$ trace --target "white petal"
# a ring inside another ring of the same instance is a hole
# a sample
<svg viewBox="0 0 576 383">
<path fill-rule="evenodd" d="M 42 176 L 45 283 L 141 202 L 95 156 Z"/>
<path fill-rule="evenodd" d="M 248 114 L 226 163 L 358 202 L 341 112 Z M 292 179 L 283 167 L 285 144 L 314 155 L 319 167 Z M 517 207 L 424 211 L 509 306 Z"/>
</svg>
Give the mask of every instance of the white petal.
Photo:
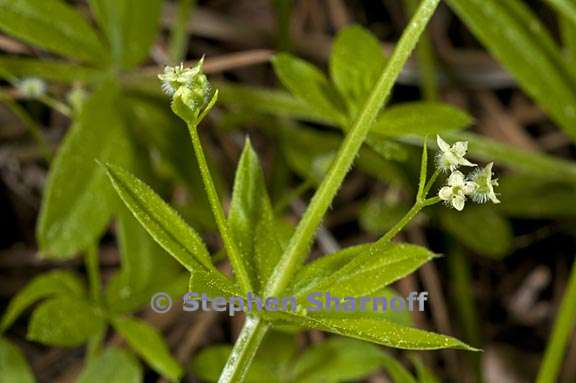
<svg viewBox="0 0 576 383">
<path fill-rule="evenodd" d="M 493 203 L 495 204 L 499 204 L 501 201 L 497 198 L 496 194 L 492 190 L 489 194 L 488 196 Z"/>
<path fill-rule="evenodd" d="M 465 185 L 465 178 L 463 174 L 459 171 L 455 171 L 453 172 L 452 172 L 447 181 L 448 185 L 453 186 L 461 186 L 461 187 Z"/>
<path fill-rule="evenodd" d="M 464 194 L 468 195 L 474 193 L 478 186 L 475 182 L 470 181 L 466 181 L 464 186 L 463 188 Z"/>
<path fill-rule="evenodd" d="M 453 169 L 457 168 L 458 164 L 459 164 L 460 158 L 453 153 L 452 151 L 447 151 L 449 152 L 444 152 L 443 155 L 447 161 Z"/>
<path fill-rule="evenodd" d="M 438 135 L 437 136 L 437 144 L 441 151 L 446 152 L 447 152 L 450 150 L 450 146 Z"/>
<path fill-rule="evenodd" d="M 452 200 L 452 205 L 456 210 L 461 211 L 462 211 L 465 205 L 465 197 L 464 197 L 460 195 L 456 195 Z"/>
<path fill-rule="evenodd" d="M 461 157 L 458 161 L 459 165 L 468 166 L 474 167 L 478 165 L 476 164 L 475 164 L 466 159 L 467 158 Z"/>
<path fill-rule="evenodd" d="M 448 186 L 446 186 L 441 188 L 438 194 L 439 198 L 445 201 L 450 200 L 452 195 L 452 188 Z"/>
<path fill-rule="evenodd" d="M 456 142 L 452 147 L 453 152 L 460 157 L 462 157 L 466 155 L 468 146 L 468 142 L 466 141 L 458 141 L 460 142 Z"/>
<path fill-rule="evenodd" d="M 487 164 L 484 169 L 487 173 L 488 174 L 491 176 L 492 172 L 492 168 L 494 163 L 492 162 L 491 162 Z"/>
</svg>

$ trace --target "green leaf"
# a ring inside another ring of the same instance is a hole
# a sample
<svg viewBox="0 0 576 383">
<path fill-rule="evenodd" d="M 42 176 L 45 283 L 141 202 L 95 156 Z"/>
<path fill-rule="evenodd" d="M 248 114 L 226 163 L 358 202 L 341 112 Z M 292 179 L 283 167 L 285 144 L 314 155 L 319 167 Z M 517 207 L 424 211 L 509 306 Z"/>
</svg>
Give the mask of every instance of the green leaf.
<svg viewBox="0 0 576 383">
<path fill-rule="evenodd" d="M 318 111 L 301 99 L 293 97 L 287 92 L 274 89 L 262 88 L 237 84 L 229 82 L 216 82 L 215 85 L 220 91 L 220 99 L 224 104 L 235 107 L 240 108 L 245 111 L 256 111 L 269 114 L 276 116 L 299 119 L 312 122 L 323 123 L 327 121 L 335 125 L 339 123 L 340 116 L 335 118 L 331 115 L 327 115 L 321 111 Z"/>
<path fill-rule="evenodd" d="M 415 367 L 419 383 L 440 383 L 440 381 L 434 374 L 431 370 L 426 367 L 419 357 L 413 355 L 410 359 Z"/>
<path fill-rule="evenodd" d="M 517 0 L 449 0 L 448 3 L 490 51 L 515 77 L 523 88 L 551 117 L 569 136 L 576 140 L 576 72 L 567 66 L 563 59 L 561 52 L 541 23 L 525 4 Z M 493 28 L 494 23 L 507 26 L 504 28 Z"/>
<path fill-rule="evenodd" d="M 364 103 L 386 62 L 383 48 L 377 38 L 368 31 L 360 26 L 350 26 L 340 30 L 333 43 L 330 58 L 330 74 L 332 80 L 342 96 L 346 101 L 353 116 Z"/>
<path fill-rule="evenodd" d="M 507 255 L 511 251 L 513 235 L 511 226 L 495 209 L 488 206 L 467 206 L 464 210 L 460 212 L 450 209 L 442 209 L 440 212 L 440 220 L 443 227 L 446 231 L 453 235 L 464 244 L 473 250 L 483 255 L 496 258 L 501 258 Z"/>
<path fill-rule="evenodd" d="M 228 345 L 215 345 L 204 349 L 194 358 L 191 364 L 191 369 L 195 376 L 204 381 L 213 382 L 217 382 L 221 372 L 232 350 L 232 346 Z M 245 378 L 245 383 L 258 383 L 262 382 L 279 383 L 282 381 L 273 374 L 273 371 L 256 355 Z"/>
<path fill-rule="evenodd" d="M 106 163 L 106 171 L 116 190 L 126 205 L 146 230 L 162 247 L 190 271 L 198 267 L 212 270 L 213 266 L 207 249 L 199 235 L 165 202 L 147 185 L 124 169 Z"/>
<path fill-rule="evenodd" d="M 285 246 L 281 238 L 279 231 L 286 228 L 279 228 L 282 224 L 282 223 L 265 218 L 258 221 L 254 234 L 256 239 L 255 244 L 255 253 L 257 270 L 261 280 L 261 286 L 265 286 L 274 269 L 282 255 Z M 291 226 L 287 228 L 291 231 Z"/>
<path fill-rule="evenodd" d="M 367 200 L 360 212 L 359 220 L 363 229 L 372 234 L 382 235 L 394 226 L 404 215 L 408 208 L 405 204 L 399 201 L 396 201 L 396 197 L 387 198 L 387 196 L 377 195 Z"/>
<path fill-rule="evenodd" d="M 27 335 L 27 339 L 39 342 L 47 345 L 59 347 L 73 347 L 81 345 L 104 329 L 105 323 L 100 313 L 83 299 L 65 296 L 51 298 L 40 305 L 34 312 L 30 321 Z"/>
<path fill-rule="evenodd" d="M 241 291 L 236 284 L 235 284 L 227 277 L 219 271 L 212 271 L 206 272 L 203 270 L 191 270 L 188 287 L 188 292 L 195 292 L 199 294 L 203 293 L 210 297 L 223 297 L 240 296 L 242 295 Z"/>
<path fill-rule="evenodd" d="M 284 86 L 296 97 L 308 104 L 319 113 L 327 115 L 327 117 L 336 121 L 344 122 L 345 120 L 340 110 L 342 102 L 328 80 L 321 71 L 309 63 L 286 53 L 281 53 L 273 57 L 273 64 L 276 74 Z"/>
<path fill-rule="evenodd" d="M 44 79 L 50 81 L 54 81 L 66 83 L 83 82 L 93 82 L 101 78 L 102 72 L 92 68 L 63 61 L 44 59 L 39 60 L 34 58 L 6 56 L 0 56 L 0 76 L 4 75 L 8 75 L 12 78 L 35 77 Z"/>
<path fill-rule="evenodd" d="M 81 15 L 73 8 L 65 2 L 60 0 L 0 0 L 0 29 L 28 43 L 33 44 L 50 51 L 63 55 L 77 58 L 94 63 L 101 63 L 107 60 L 108 56 L 106 50 L 93 29 Z"/>
<path fill-rule="evenodd" d="M 143 61 L 148 55 L 158 31 L 159 19 L 162 12 L 163 0 L 149 0 L 145 1 L 133 0 L 89 0 L 91 6 L 102 29 L 106 32 L 111 48 L 113 61 L 126 69 L 130 69 Z"/>
<path fill-rule="evenodd" d="M 234 186 L 228 219 L 232 234 L 244 258 L 245 267 L 252 275 L 254 286 L 264 286 L 279 258 L 278 252 L 279 242 L 274 230 L 270 230 L 274 225 L 274 217 L 270 200 L 266 187 L 263 172 L 257 155 L 254 151 L 249 140 L 246 140 L 236 173 Z M 269 243 L 274 252 L 262 248 L 264 242 Z M 257 234 L 257 230 L 265 231 L 266 239 Z M 256 252 L 257 245 L 260 251 Z"/>
<path fill-rule="evenodd" d="M 288 376 L 292 375 L 292 367 L 291 362 L 297 350 L 294 336 L 278 332 L 271 332 L 266 335 L 255 356 L 246 377 L 246 383 L 277 382 L 284 382 Z M 230 345 L 220 344 L 208 347 L 200 351 L 198 355 L 194 357 L 191 363 L 191 369 L 195 376 L 205 381 L 214 382 L 218 381 L 219 376 L 232 350 Z"/>
<path fill-rule="evenodd" d="M 382 364 L 387 372 L 394 382 L 409 383 L 418 383 L 406 368 L 398 361 L 393 357 L 387 354 L 383 353 L 382 358 Z"/>
<path fill-rule="evenodd" d="M 117 227 L 121 264 L 121 269 L 107 284 L 106 293 L 108 305 L 117 312 L 127 312 L 135 310 L 150 300 L 151 295 L 159 291 L 164 291 L 176 281 L 181 270 L 177 262 L 156 243 L 133 216 L 128 209 L 124 208 L 119 215 Z"/>
<path fill-rule="evenodd" d="M 313 329 L 317 329 L 353 338 L 367 341 L 395 348 L 418 350 L 431 350 L 447 348 L 453 348 L 473 351 L 477 350 L 454 338 L 400 325 L 385 319 L 363 318 L 344 319 L 338 318 L 315 318 L 297 313 L 287 311 L 285 312 L 267 312 L 263 314 L 269 319 Z"/>
<path fill-rule="evenodd" d="M 163 376 L 173 381 L 177 381 L 181 376 L 183 371 L 177 361 L 172 357 L 164 340 L 158 331 L 147 323 L 143 321 L 130 318 L 116 318 L 112 320 L 115 330 L 125 339 L 132 349 L 136 352 L 156 371 Z"/>
<path fill-rule="evenodd" d="M 313 346 L 304 352 L 296 362 L 293 369 L 294 382 L 303 383 L 313 383 L 317 382 L 332 383 L 355 381 L 359 381 L 367 377 L 376 371 L 381 366 L 382 356 L 383 352 L 375 345 L 347 338 L 336 337 L 332 337 L 327 340 Z"/>
<path fill-rule="evenodd" d="M 370 245 L 368 244 L 364 244 L 360 245 L 352 246 L 327 255 L 323 256 L 307 264 L 301 269 L 299 271 L 294 279 L 292 291 L 296 291 L 311 290 L 319 282 L 329 277 L 338 271 L 361 253 L 367 251 Z"/>
<path fill-rule="evenodd" d="M 379 134 L 387 136 L 395 136 L 416 135 L 420 136 L 442 134 L 450 131 L 463 129 L 473 122 L 472 118 L 466 113 L 452 106 L 446 104 L 430 102 L 411 102 L 388 107 L 381 113 L 371 131 L 374 134 Z"/>
<path fill-rule="evenodd" d="M 576 216 L 576 206 L 573 202 L 576 197 L 576 187 L 560 182 L 551 182 L 528 175 L 507 175 L 499 180 L 498 192 L 504 197 L 501 205 L 498 205 L 498 209 L 508 216 L 523 218 L 538 218 L 536 219 L 572 217 Z"/>
<path fill-rule="evenodd" d="M 407 244 L 393 244 L 384 249 L 380 249 L 374 252 L 369 245 L 363 245 L 353 259 L 355 262 L 349 262 L 338 270 L 323 278 L 319 278 L 306 286 L 303 290 L 297 291 L 297 296 L 302 297 L 314 292 L 326 292 L 339 297 L 349 296 L 354 297 L 371 295 L 395 281 L 409 274 L 433 258 L 434 254 L 425 248 L 419 246 Z M 342 254 L 336 253 L 337 257 L 346 258 Z M 366 262 L 356 262 L 361 259 Z"/>
<path fill-rule="evenodd" d="M 108 347 L 102 354 L 91 360 L 78 377 L 77 383 L 100 383 L 104 382 L 111 383 L 141 383 L 143 380 L 143 373 L 140 365 L 136 358 L 129 352 L 115 347 Z"/>
<path fill-rule="evenodd" d="M 465 132 L 453 132 L 446 134 L 445 138 L 455 141 L 469 141 L 469 154 L 473 157 L 487 162 L 494 161 L 498 164 L 508 166 L 516 170 L 545 180 L 558 181 L 576 184 L 576 166 L 574 162 L 548 155 L 540 152 L 530 151 L 516 147 L 512 145 L 503 144 L 497 141 L 476 134 Z"/>
<path fill-rule="evenodd" d="M 27 383 L 35 383 L 36 381 L 32 372 L 22 352 L 14 345 L 6 339 L 0 337 L 0 381 L 4 382 Z"/>
<path fill-rule="evenodd" d="M 107 226 L 117 205 L 117 200 L 104 172 L 94 160 L 111 161 L 128 167 L 132 162 L 132 147 L 124 129 L 122 117 L 118 107 L 118 91 L 116 85 L 107 82 L 94 92 L 83 106 L 82 111 L 61 145 L 51 167 L 44 194 L 37 229 L 37 238 L 43 255 L 56 258 L 68 258 L 85 249 L 97 241 Z"/>
<path fill-rule="evenodd" d="M 547 2 L 576 27 L 576 4 L 571 0 L 544 0 Z"/>
<path fill-rule="evenodd" d="M 191 369 L 195 377 L 208 382 L 217 382 L 221 372 L 222 371 L 227 360 L 232 351 L 232 346 L 225 344 L 215 345 L 203 349 L 193 358 L 191 365 Z M 257 368 L 257 360 L 255 359 L 251 365 L 251 369 Z M 246 376 L 246 382 L 251 382 L 251 376 Z"/>
<path fill-rule="evenodd" d="M 39 300 L 53 296 L 63 296 L 76 297 L 82 300 L 86 296 L 84 286 L 81 279 L 76 275 L 68 271 L 55 270 L 41 275 L 35 278 L 25 287 L 11 300 L 3 316 L 0 326 L 0 333 L 8 328 L 24 310 Z"/>
<path fill-rule="evenodd" d="M 294 124 L 288 124 L 282 128 L 281 143 L 283 151 L 288 163 L 292 170 L 305 179 L 310 179 L 319 183 L 326 172 L 337 150 L 340 140 L 339 136 L 331 132 L 320 132 Z"/>
</svg>

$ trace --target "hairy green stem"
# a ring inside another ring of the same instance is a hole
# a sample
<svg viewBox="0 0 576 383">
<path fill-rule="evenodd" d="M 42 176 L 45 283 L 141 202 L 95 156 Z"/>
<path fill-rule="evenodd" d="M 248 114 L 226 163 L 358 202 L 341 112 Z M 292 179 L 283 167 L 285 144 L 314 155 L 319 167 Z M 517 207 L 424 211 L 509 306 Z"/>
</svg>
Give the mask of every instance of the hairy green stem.
<svg viewBox="0 0 576 383">
<path fill-rule="evenodd" d="M 386 66 L 339 150 L 332 166 L 312 199 L 310 204 L 289 243 L 287 248 L 274 271 L 266 290 L 267 296 L 275 296 L 282 292 L 287 286 L 306 255 L 317 228 L 341 185 L 360 149 L 384 101 L 388 97 L 396 79 L 414 48 L 417 42 L 438 4 L 440 0 L 424 0 L 403 34 Z"/>
<path fill-rule="evenodd" d="M 539 383 L 552 383 L 557 382 L 560 369 L 564 360 L 566 347 L 576 326 L 576 259 L 573 264 L 566 291 L 559 309 L 558 315 L 553 328 L 552 334 L 547 346 L 542 364 L 540 368 L 536 382 Z"/>
<path fill-rule="evenodd" d="M 222 237 L 223 243 L 232 265 L 237 278 L 244 292 L 252 291 L 251 284 L 248 273 L 242 260 L 241 254 L 234 241 L 231 235 L 221 202 L 218 196 L 214 182 L 211 175 L 199 136 L 196 124 L 187 123 L 195 154 L 208 198 L 210 206 L 212 211 L 219 231 Z"/>
<path fill-rule="evenodd" d="M 427 199 L 416 201 L 412 207 L 401 219 L 398 223 L 397 223 L 374 244 L 379 247 L 388 243 L 410 223 L 423 208 L 437 203 L 440 201 L 439 197 L 435 197 Z"/>
<path fill-rule="evenodd" d="M 220 376 L 218 383 L 242 382 L 255 355 L 261 342 L 269 328 L 269 324 L 260 318 L 254 317 L 247 317 L 245 323 L 232 351 L 231 356 L 228 360 Z"/>
</svg>

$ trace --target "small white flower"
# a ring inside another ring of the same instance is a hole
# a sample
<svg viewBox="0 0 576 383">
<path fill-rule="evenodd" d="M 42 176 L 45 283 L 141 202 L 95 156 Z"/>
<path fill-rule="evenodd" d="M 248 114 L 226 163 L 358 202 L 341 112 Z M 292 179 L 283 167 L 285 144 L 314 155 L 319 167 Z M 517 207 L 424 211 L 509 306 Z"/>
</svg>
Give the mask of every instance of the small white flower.
<svg viewBox="0 0 576 383">
<path fill-rule="evenodd" d="M 37 78 L 27 78 L 22 80 L 17 84 L 17 88 L 20 93 L 25 97 L 30 98 L 38 98 L 42 96 L 46 93 L 47 87 L 46 83 L 42 80 Z"/>
<path fill-rule="evenodd" d="M 456 210 L 461 211 L 463 210 L 468 195 L 474 193 L 478 186 L 472 181 L 466 181 L 464 174 L 459 171 L 454 171 L 449 177 L 447 181 L 447 186 L 442 187 L 437 195 L 441 198 L 440 199 L 453 206 Z"/>
<path fill-rule="evenodd" d="M 494 191 L 494 186 L 498 186 L 498 182 L 497 179 L 492 179 L 493 175 L 492 169 L 493 165 L 493 161 L 481 169 L 478 169 L 469 177 L 471 182 L 474 182 L 477 186 L 476 190 L 473 192 L 472 197 L 473 200 L 478 203 L 485 203 L 489 200 L 496 204 L 500 203 L 500 201 L 497 197 Z"/>
<path fill-rule="evenodd" d="M 450 145 L 443 140 L 440 136 L 437 136 L 437 145 L 441 151 L 437 157 L 437 164 L 439 168 L 445 171 L 454 171 L 460 166 L 468 166 L 473 167 L 477 165 L 464 158 L 467 152 L 468 146 L 468 142 L 464 141 L 457 142 L 452 145 Z"/>
</svg>

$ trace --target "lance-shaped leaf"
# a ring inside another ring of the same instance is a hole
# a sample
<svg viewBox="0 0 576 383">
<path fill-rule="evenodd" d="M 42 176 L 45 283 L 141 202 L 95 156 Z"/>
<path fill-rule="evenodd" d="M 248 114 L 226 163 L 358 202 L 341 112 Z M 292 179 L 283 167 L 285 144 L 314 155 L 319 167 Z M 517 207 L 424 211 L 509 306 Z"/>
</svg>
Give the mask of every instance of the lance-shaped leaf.
<svg viewBox="0 0 576 383">
<path fill-rule="evenodd" d="M 200 294 L 204 293 L 209 297 L 224 297 L 241 296 L 242 294 L 240 289 L 229 279 L 225 275 L 218 271 L 191 270 L 188 286 L 188 291 Z"/>
<path fill-rule="evenodd" d="M 157 34 L 160 16 L 162 12 L 162 0 L 149 0 L 145 1 L 135 0 L 89 0 L 91 6 L 101 27 L 105 32 L 111 45 L 112 59 L 118 64 L 125 68 L 130 68 L 137 65 L 147 57 L 151 46 Z"/>
<path fill-rule="evenodd" d="M 132 145 L 126 134 L 122 113 L 118 107 L 118 88 L 114 83 L 106 82 L 97 89 L 84 104 L 80 115 L 62 143 L 51 167 L 44 194 L 37 229 L 37 238 L 43 255 L 59 258 L 70 257 L 83 250 L 97 241 L 107 226 L 119 202 L 103 171 L 94 160 L 110 161 L 125 166 L 131 166 L 133 155 Z"/>
<path fill-rule="evenodd" d="M 544 0 L 547 2 L 559 12 L 568 21 L 576 28 L 576 3 L 572 0 Z"/>
<path fill-rule="evenodd" d="M 208 251 L 199 235 L 165 202 L 146 184 L 123 168 L 109 164 L 105 164 L 106 171 L 116 190 L 126 205 L 146 230 L 162 247 L 190 271 L 198 267 L 208 270 L 214 269 Z"/>
<path fill-rule="evenodd" d="M 393 357 L 387 354 L 382 354 L 382 364 L 388 374 L 393 380 L 394 382 L 411 383 L 418 383 L 414 377 L 410 373 L 400 362 Z"/>
<path fill-rule="evenodd" d="M 32 383 L 36 382 L 33 374 L 22 352 L 13 344 L 6 339 L 0 337 L 0 381 L 5 382 Z"/>
<path fill-rule="evenodd" d="M 455 338 L 397 324 L 393 322 L 383 319 L 364 318 L 344 319 L 335 319 L 317 318 L 294 312 L 286 311 L 284 312 L 267 312 L 263 314 L 269 319 L 312 329 L 318 329 L 333 333 L 400 349 L 423 350 L 430 350 L 448 348 L 462 349 L 472 351 L 478 351 Z"/>
<path fill-rule="evenodd" d="M 455 215 L 455 211 L 451 209 L 442 209 L 440 212 L 440 222 L 445 231 L 453 235 L 466 246 L 483 255 L 495 258 L 501 258 L 507 255 L 511 251 L 513 244 L 513 235 L 512 228 L 508 221 L 498 213 L 495 208 L 488 206 L 471 206 Z"/>
<path fill-rule="evenodd" d="M 328 292 L 338 297 L 349 296 L 353 297 L 362 296 L 369 296 L 395 281 L 409 274 L 436 256 L 436 255 L 425 248 L 419 246 L 406 244 L 393 244 L 382 248 L 370 247 L 360 252 L 345 265 L 332 274 L 309 283 L 304 289 L 297 292 L 297 297 L 303 297 L 312 292 Z M 336 254 L 339 259 L 335 262 L 343 261 L 345 257 L 341 254 Z"/>
<path fill-rule="evenodd" d="M 0 326 L 0 333 L 10 326 L 24 310 L 39 300 L 53 296 L 60 296 L 77 297 L 81 299 L 85 297 L 85 289 L 81 279 L 76 275 L 70 272 L 57 270 L 39 276 L 34 279 L 11 300 L 3 316 Z"/>
<path fill-rule="evenodd" d="M 452 106 L 446 104 L 431 102 L 412 102 L 392 106 L 385 109 L 380 115 L 371 131 L 374 134 L 380 134 L 386 136 L 396 136 L 415 135 L 422 136 L 429 135 L 444 134 L 449 131 L 459 130 L 465 128 L 473 122 L 472 118 L 466 113 Z"/>
<path fill-rule="evenodd" d="M 278 253 L 279 240 L 274 230 L 265 230 L 274 226 L 274 218 L 270 200 L 266 188 L 263 172 L 258 158 L 251 145 L 250 141 L 246 140 L 244 147 L 236 172 L 235 181 L 228 219 L 231 231 L 242 254 L 246 269 L 252 274 L 253 284 L 263 286 L 279 258 Z M 270 245 L 271 249 L 263 249 L 266 245 Z M 255 251 L 258 246 L 259 252 Z M 266 238 L 261 236 L 266 234 Z"/>
<path fill-rule="evenodd" d="M 127 342 L 133 350 L 137 353 L 156 371 L 160 374 L 173 381 L 177 381 L 183 372 L 181 367 L 176 360 L 172 357 L 166 344 L 160 333 L 153 327 L 143 321 L 130 318 L 117 318 L 112 320 L 113 325 L 116 330 Z"/>
<path fill-rule="evenodd" d="M 34 312 L 31 318 L 27 335 L 28 339 L 48 345 L 62 347 L 75 347 L 84 343 L 92 337 L 100 333 L 104 330 L 105 323 L 103 318 L 96 308 L 87 303 L 85 299 L 81 299 L 73 297 L 62 296 L 60 297 L 52 298 L 42 303 Z"/>
<path fill-rule="evenodd" d="M 104 352 L 88 362 L 88 364 L 78 377 L 77 383 L 99 383 L 103 382 L 112 383 L 141 383 L 143 380 L 143 374 L 142 369 L 138 361 L 129 351 L 113 347 L 108 347 Z"/>
<path fill-rule="evenodd" d="M 59 60 L 37 59 L 24 57 L 0 56 L 0 76 L 6 74 L 12 78 L 35 77 L 47 80 L 68 83 L 79 82 L 92 82 L 98 79 L 102 76 L 102 72 L 96 69 L 69 62 Z"/>
<path fill-rule="evenodd" d="M 513 74 L 520 84 L 567 134 L 576 140 L 576 72 L 566 64 L 560 50 L 538 19 L 521 0 L 449 0 L 448 3 L 499 61 Z M 504 28 L 493 28 L 494 23 L 507 26 Z"/>
<path fill-rule="evenodd" d="M 309 63 L 286 53 L 277 54 L 273 59 L 274 71 L 284 86 L 296 97 L 307 103 L 310 107 L 334 120 L 344 123 L 346 121 L 342 111 L 343 103 L 339 95 L 332 86 L 332 85 L 320 70 Z"/>
<path fill-rule="evenodd" d="M 121 260 L 121 269 L 111 279 L 107 284 L 106 293 L 108 305 L 116 312 L 125 312 L 134 311 L 149 301 L 151 295 L 159 291 L 167 291 L 169 287 L 183 278 L 181 266 L 156 243 L 127 208 L 123 208 L 119 214 L 116 226 Z M 180 283 L 183 287 L 184 292 L 186 283 Z"/>
<path fill-rule="evenodd" d="M 386 62 L 383 48 L 377 38 L 365 29 L 359 26 L 349 26 L 339 32 L 334 41 L 331 50 L 329 67 L 331 78 L 339 92 L 346 101 L 353 114 L 363 105 Z"/>
<path fill-rule="evenodd" d="M 0 0 L 0 29 L 24 41 L 62 55 L 74 57 L 95 63 L 105 61 L 108 56 L 106 50 L 94 30 L 76 10 L 62 0 Z"/>
<path fill-rule="evenodd" d="M 332 383 L 359 381 L 369 376 L 379 369 L 382 362 L 382 357 L 383 351 L 376 345 L 348 338 L 338 337 L 331 337 L 320 343 L 315 344 L 304 352 L 294 364 L 293 371 L 294 381 L 300 383 L 313 383 L 317 382 Z"/>
</svg>

